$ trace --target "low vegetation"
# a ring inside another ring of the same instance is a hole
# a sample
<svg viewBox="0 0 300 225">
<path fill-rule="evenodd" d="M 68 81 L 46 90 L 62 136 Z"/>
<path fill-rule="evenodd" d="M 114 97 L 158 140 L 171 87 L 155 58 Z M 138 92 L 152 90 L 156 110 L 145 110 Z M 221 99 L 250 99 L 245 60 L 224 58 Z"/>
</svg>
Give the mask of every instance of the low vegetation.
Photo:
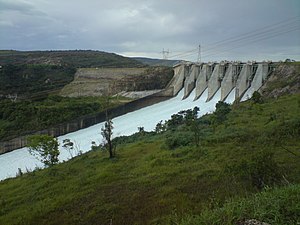
<svg viewBox="0 0 300 225">
<path fill-rule="evenodd" d="M 9 95 L 13 95 L 17 97 L 35 97 L 39 93 L 43 94 L 55 90 L 59 89 L 73 80 L 76 69 L 73 67 L 68 66 L 48 65 L 42 64 L 34 65 L 36 64 L 18 65 L 9 64 L 7 65 L 3 65 L 0 69 L 0 97 Z"/>
<path fill-rule="evenodd" d="M 39 101 L 33 101 L 27 100 L 14 102 L 10 100 L 0 100 L 0 140 L 4 140 L 12 138 L 21 134 L 44 129 L 51 126 L 75 119 L 81 116 L 95 114 L 124 103 L 124 102 L 129 100 L 121 97 L 116 97 L 112 98 L 109 105 L 107 103 L 107 97 L 87 97 L 69 98 L 54 95 Z"/>
<path fill-rule="evenodd" d="M 262 221 L 273 225 L 294 224 L 299 223 L 300 215 L 299 207 L 300 189 L 300 184 L 295 184 L 293 185 L 286 186 L 279 188 L 266 188 L 260 193 L 242 198 L 241 197 L 237 197 L 226 202 L 222 207 L 214 209 L 207 209 L 197 216 L 187 216 L 180 221 L 176 217 L 172 219 L 178 224 L 183 225 L 199 225 L 216 224 L 223 225 L 242 224 L 246 221 L 255 218 L 255 220 Z"/>
<path fill-rule="evenodd" d="M 165 123 L 161 122 L 153 132 L 147 132 L 140 127 L 137 133 L 128 137 L 121 137 L 114 139 L 113 144 L 117 146 L 115 158 L 110 159 L 104 148 L 93 148 L 94 150 L 61 164 L 55 165 L 43 170 L 39 170 L 11 179 L 0 182 L 0 224 L 175 224 L 238 224 L 247 219 L 255 219 L 272 224 L 297 224 L 300 220 L 299 210 L 300 182 L 300 94 L 283 96 L 279 98 L 260 101 L 252 100 L 231 106 L 219 102 L 215 113 L 196 119 L 193 113 L 197 109 L 180 112 Z M 199 135 L 199 140 L 195 140 L 195 134 Z"/>
</svg>

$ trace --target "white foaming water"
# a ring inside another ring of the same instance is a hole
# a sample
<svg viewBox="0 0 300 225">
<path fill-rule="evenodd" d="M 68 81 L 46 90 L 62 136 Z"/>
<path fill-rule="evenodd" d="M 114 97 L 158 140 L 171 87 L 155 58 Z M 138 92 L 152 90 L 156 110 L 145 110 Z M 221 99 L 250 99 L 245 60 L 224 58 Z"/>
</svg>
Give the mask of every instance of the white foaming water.
<svg viewBox="0 0 300 225">
<path fill-rule="evenodd" d="M 130 135 L 138 131 L 137 128 L 142 126 L 147 131 L 154 130 L 156 125 L 159 121 L 169 119 L 171 115 L 183 110 L 194 108 L 196 106 L 200 108 L 199 115 L 200 116 L 214 111 L 216 103 L 221 99 L 221 90 L 219 89 L 211 101 L 205 103 L 208 93 L 207 88 L 197 101 L 193 101 L 195 94 L 195 90 L 184 100 L 182 100 L 183 96 L 183 90 L 180 91 L 177 96 L 170 99 L 120 116 L 113 119 L 114 133 L 114 137 L 125 135 Z M 43 164 L 31 155 L 29 153 L 27 148 L 22 148 L 0 155 L 0 180 L 1 180 L 11 177 L 15 177 L 19 167 L 23 172 L 27 170 L 25 169 L 32 170 L 37 167 L 43 167 Z M 61 162 L 71 158 L 69 152 L 62 148 L 62 141 L 65 139 L 69 139 L 76 144 L 74 145 L 83 152 L 88 152 L 91 148 L 91 144 L 94 140 L 97 144 L 104 142 L 101 133 L 101 129 L 105 122 L 100 123 L 84 129 L 58 137 L 58 140 L 60 144 L 60 154 L 59 158 Z M 234 88 L 228 96 L 225 102 L 229 103 L 233 103 L 234 99 Z"/>
</svg>

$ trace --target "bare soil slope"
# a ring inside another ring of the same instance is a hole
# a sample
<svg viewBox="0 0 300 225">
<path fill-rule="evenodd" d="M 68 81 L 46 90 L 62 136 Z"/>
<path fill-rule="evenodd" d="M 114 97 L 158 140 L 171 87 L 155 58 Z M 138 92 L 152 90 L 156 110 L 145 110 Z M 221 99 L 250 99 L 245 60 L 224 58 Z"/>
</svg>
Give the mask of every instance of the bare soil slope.
<svg viewBox="0 0 300 225">
<path fill-rule="evenodd" d="M 61 95 L 66 96 L 72 97 L 83 96 L 92 96 L 113 95 L 123 91 L 139 91 L 152 90 L 163 89 L 167 84 L 173 76 L 173 72 L 172 68 L 156 67 L 158 68 L 81 68 L 77 70 L 74 81 L 64 87 L 61 92 Z"/>
</svg>

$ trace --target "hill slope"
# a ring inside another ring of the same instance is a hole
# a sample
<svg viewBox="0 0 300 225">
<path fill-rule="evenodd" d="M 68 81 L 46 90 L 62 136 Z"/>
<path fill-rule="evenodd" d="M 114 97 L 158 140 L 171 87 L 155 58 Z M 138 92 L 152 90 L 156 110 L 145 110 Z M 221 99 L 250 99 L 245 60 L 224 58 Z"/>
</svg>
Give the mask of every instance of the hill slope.
<svg viewBox="0 0 300 225">
<path fill-rule="evenodd" d="M 129 137 L 121 137 L 115 140 L 117 147 L 117 158 L 109 160 L 107 151 L 96 150 L 75 158 L 68 162 L 40 171 L 36 171 L 17 178 L 0 182 L 0 224 L 107 224 L 111 221 L 115 224 L 175 224 L 188 215 L 199 214 L 206 209 L 216 209 L 223 206 L 225 202 L 233 197 L 245 197 L 269 187 L 300 183 L 300 166 L 299 161 L 300 137 L 300 94 L 268 100 L 264 103 L 249 101 L 235 105 L 231 108 L 222 104 L 217 107 L 217 111 L 198 120 L 196 124 L 182 113 L 175 116 L 167 124 L 167 131 L 157 130 L 158 134 L 141 132 Z M 296 224 L 299 219 L 299 201 L 289 202 L 289 209 L 275 208 L 272 215 L 280 215 L 280 221 L 266 213 L 260 214 L 260 219 L 271 224 Z M 255 212 L 250 210 L 235 215 L 227 220 L 234 223 L 245 218 L 255 218 Z M 293 196 L 300 196 L 299 185 L 292 188 Z M 200 138 L 197 147 L 195 133 Z M 277 198 L 286 198 L 281 194 L 276 194 Z"/>
<path fill-rule="evenodd" d="M 49 65 L 70 66 L 78 68 L 83 67 L 104 67 L 108 68 L 123 67 L 139 67 L 143 66 L 143 64 L 133 59 L 121 56 L 113 53 L 109 53 L 100 51 L 84 50 L 55 51 L 5 51 L 1 50 L 0 53 L 0 65 L 15 64 L 44 64 Z"/>
<path fill-rule="evenodd" d="M 124 57 L 116 54 L 97 51 L 27 51 L 2 51 L 0 53 L 0 96 L 17 95 L 25 97 L 31 97 L 32 94 L 41 93 L 41 94 L 59 90 L 64 86 L 72 81 L 77 68 L 86 67 L 122 68 L 135 67 L 144 67 L 143 64 L 133 59 Z"/>
<path fill-rule="evenodd" d="M 110 95 L 114 95 L 122 91 L 137 91 L 154 90 L 161 89 L 165 88 L 173 76 L 173 72 L 172 68 L 162 67 L 154 67 L 152 68 L 82 68 L 77 70 L 74 81 L 64 87 L 61 91 L 61 95 L 74 97 L 75 96 L 93 96 Z"/>
</svg>

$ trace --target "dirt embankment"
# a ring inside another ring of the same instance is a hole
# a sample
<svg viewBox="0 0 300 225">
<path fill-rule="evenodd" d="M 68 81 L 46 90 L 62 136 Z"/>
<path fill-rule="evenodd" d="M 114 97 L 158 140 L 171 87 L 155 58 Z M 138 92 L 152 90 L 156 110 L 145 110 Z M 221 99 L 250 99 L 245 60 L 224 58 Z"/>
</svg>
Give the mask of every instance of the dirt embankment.
<svg viewBox="0 0 300 225">
<path fill-rule="evenodd" d="M 162 89 L 166 86 L 173 76 L 173 72 L 172 68 L 157 67 L 155 68 L 81 68 L 77 70 L 74 81 L 64 87 L 61 92 L 61 95 L 66 96 L 72 97 L 83 96 L 90 96 L 113 95 L 122 92 L 141 91 Z"/>
<path fill-rule="evenodd" d="M 268 98 L 276 98 L 282 95 L 300 93 L 300 65 L 299 61 L 294 63 L 282 63 L 277 66 L 266 82 L 261 88 L 260 91 L 262 95 Z"/>
</svg>

